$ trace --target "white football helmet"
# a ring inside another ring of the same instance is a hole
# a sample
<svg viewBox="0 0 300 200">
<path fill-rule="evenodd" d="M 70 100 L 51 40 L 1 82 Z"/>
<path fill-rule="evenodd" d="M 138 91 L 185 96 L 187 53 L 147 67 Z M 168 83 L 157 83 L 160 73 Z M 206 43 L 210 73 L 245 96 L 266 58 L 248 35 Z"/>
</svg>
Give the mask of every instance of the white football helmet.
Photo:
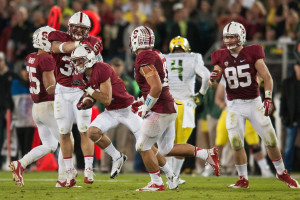
<svg viewBox="0 0 300 200">
<path fill-rule="evenodd" d="M 36 30 L 33 34 L 33 47 L 39 49 L 41 49 L 47 52 L 51 52 L 51 44 L 48 40 L 48 34 L 53 31 L 55 31 L 57 30 L 49 26 L 45 26 Z"/>
<path fill-rule="evenodd" d="M 71 37 L 72 35 L 73 40 L 77 41 L 81 41 L 88 37 L 89 31 L 91 27 L 91 23 L 89 17 L 84 13 L 80 11 L 72 15 L 68 22 L 68 33 Z M 82 29 L 78 30 L 79 26 Z"/>
<path fill-rule="evenodd" d="M 72 51 L 70 60 L 71 60 L 72 65 L 74 65 L 78 73 L 82 74 L 83 73 L 84 73 L 87 68 L 91 68 L 97 61 L 97 59 L 94 52 L 89 46 L 85 44 L 78 47 Z M 84 63 L 83 67 L 79 66 L 76 65 L 76 60 L 80 59 L 82 58 L 84 59 Z"/>
<path fill-rule="evenodd" d="M 246 31 L 244 27 L 241 23 L 235 22 L 234 21 L 229 23 L 224 27 L 223 32 L 223 39 L 225 46 L 226 44 L 227 49 L 233 49 L 244 44 L 246 40 Z M 235 43 L 225 43 L 225 36 L 232 36 L 237 37 L 237 40 L 239 40 Z"/>
<path fill-rule="evenodd" d="M 155 39 L 154 32 L 148 27 L 144 26 L 140 26 L 136 28 L 135 28 L 132 33 L 130 37 L 129 45 L 131 49 L 132 52 L 136 52 L 139 49 L 146 49 L 153 48 L 154 46 Z"/>
</svg>

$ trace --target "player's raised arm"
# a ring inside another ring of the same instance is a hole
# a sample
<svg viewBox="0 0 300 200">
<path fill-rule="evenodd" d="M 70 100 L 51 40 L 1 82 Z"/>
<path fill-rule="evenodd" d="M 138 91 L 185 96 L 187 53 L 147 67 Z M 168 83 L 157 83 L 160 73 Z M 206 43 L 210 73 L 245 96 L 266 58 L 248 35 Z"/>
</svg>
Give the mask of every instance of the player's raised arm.
<svg viewBox="0 0 300 200">
<path fill-rule="evenodd" d="M 53 41 L 51 46 L 52 52 L 57 53 L 71 53 L 74 49 L 80 45 L 80 41 L 71 41 L 67 42 Z"/>
<path fill-rule="evenodd" d="M 218 83 L 219 83 L 222 76 L 222 69 L 219 65 L 215 65 L 214 68 L 215 69 L 211 72 L 209 81 L 208 82 L 210 88 L 212 89 L 216 89 L 218 85 Z"/>
</svg>

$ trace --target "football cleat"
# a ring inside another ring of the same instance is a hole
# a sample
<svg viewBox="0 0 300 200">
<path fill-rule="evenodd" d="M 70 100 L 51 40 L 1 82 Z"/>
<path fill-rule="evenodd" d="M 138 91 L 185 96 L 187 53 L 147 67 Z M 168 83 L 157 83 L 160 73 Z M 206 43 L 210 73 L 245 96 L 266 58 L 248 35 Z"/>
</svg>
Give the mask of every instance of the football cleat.
<svg viewBox="0 0 300 200">
<path fill-rule="evenodd" d="M 94 174 L 92 169 L 91 168 L 87 168 L 86 170 L 85 168 L 84 175 L 84 182 L 88 184 L 92 184 L 94 181 L 94 177 L 93 179 Z"/>
<path fill-rule="evenodd" d="M 240 176 L 240 179 L 234 184 L 229 185 L 228 187 L 231 188 L 249 188 L 249 181 L 242 176 Z"/>
<path fill-rule="evenodd" d="M 181 185 L 186 183 L 186 181 L 180 178 L 179 177 L 178 184 Z"/>
<path fill-rule="evenodd" d="M 169 177 L 167 177 L 167 181 L 166 183 L 168 187 L 170 190 L 174 189 L 178 189 L 179 182 L 179 178 L 174 174 L 173 176 Z"/>
<path fill-rule="evenodd" d="M 155 184 L 151 182 L 149 182 L 148 185 L 143 188 L 138 189 L 135 191 L 165 191 L 165 189 L 164 184 L 160 185 Z"/>
<path fill-rule="evenodd" d="M 68 187 L 72 187 L 76 185 L 76 181 L 75 178 L 76 178 L 78 174 L 75 168 L 71 168 L 73 169 L 70 169 L 66 171 L 67 175 L 66 185 L 64 186 Z"/>
<path fill-rule="evenodd" d="M 56 187 L 66 187 L 66 179 L 65 181 L 57 180 L 56 185 Z"/>
<path fill-rule="evenodd" d="M 111 170 L 111 174 L 110 178 L 112 178 L 112 179 L 116 177 L 119 174 L 124 163 L 127 159 L 127 156 L 122 153 L 120 153 L 121 155 L 121 157 L 116 160 L 113 160 L 112 168 Z"/>
<path fill-rule="evenodd" d="M 287 187 L 294 188 L 300 188 L 300 187 L 299 183 L 288 174 L 287 170 L 284 170 L 283 174 L 281 175 L 280 176 L 277 172 L 276 175 L 277 179 L 278 179 L 284 182 L 289 186 Z"/>
<path fill-rule="evenodd" d="M 24 169 L 19 161 L 14 161 L 9 164 L 9 167 L 12 173 L 13 179 L 15 182 L 15 184 L 21 187 L 25 186 L 24 185 L 23 177 L 22 176 Z"/>
<path fill-rule="evenodd" d="M 216 147 L 211 148 L 213 149 L 209 149 L 207 150 L 208 154 L 208 158 L 206 160 L 207 163 L 211 165 L 211 166 L 214 170 L 214 172 L 216 176 L 220 176 L 220 162 L 218 156 L 218 151 Z"/>
</svg>

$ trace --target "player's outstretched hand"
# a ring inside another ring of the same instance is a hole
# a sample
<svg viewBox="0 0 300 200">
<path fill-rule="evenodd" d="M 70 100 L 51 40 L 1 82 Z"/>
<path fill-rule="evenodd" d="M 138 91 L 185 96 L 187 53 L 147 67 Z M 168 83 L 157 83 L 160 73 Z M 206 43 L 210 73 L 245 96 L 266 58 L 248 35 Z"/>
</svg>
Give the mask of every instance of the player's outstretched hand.
<svg viewBox="0 0 300 200">
<path fill-rule="evenodd" d="M 219 70 L 213 70 L 210 75 L 210 81 L 214 82 L 214 81 L 218 80 L 221 76 L 221 71 Z"/>
</svg>

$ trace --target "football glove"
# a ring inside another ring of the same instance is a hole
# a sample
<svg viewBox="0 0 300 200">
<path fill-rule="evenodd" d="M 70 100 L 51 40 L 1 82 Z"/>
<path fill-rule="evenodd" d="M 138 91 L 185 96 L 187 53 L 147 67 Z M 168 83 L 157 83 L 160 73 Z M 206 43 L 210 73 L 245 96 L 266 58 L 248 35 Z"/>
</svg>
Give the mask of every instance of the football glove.
<svg viewBox="0 0 300 200">
<path fill-rule="evenodd" d="M 220 70 L 213 70 L 210 75 L 210 81 L 212 81 L 212 82 L 217 80 L 221 75 L 221 74 Z"/>
<path fill-rule="evenodd" d="M 201 104 L 203 100 L 203 96 L 205 95 L 203 95 L 199 92 L 196 93 L 196 94 L 192 96 L 196 105 L 197 106 L 201 105 Z"/>
<path fill-rule="evenodd" d="M 265 116 L 270 116 L 272 114 L 273 110 L 273 103 L 271 98 L 265 98 L 264 102 L 265 112 Z"/>
<path fill-rule="evenodd" d="M 146 115 L 147 115 L 149 111 L 149 107 L 146 105 L 144 104 L 138 107 L 138 115 L 143 119 L 144 119 Z"/>
<path fill-rule="evenodd" d="M 93 107 L 93 104 L 89 105 L 88 106 L 87 101 L 83 102 L 82 103 L 83 97 L 81 97 L 77 104 L 77 109 L 80 110 L 85 110 L 89 109 Z"/>
<path fill-rule="evenodd" d="M 85 91 L 89 86 L 83 79 L 74 79 L 71 84 L 72 84 L 72 87 L 75 87 L 80 88 L 80 89 Z"/>
<path fill-rule="evenodd" d="M 79 45 L 84 45 L 85 44 L 89 46 L 91 50 L 95 50 L 94 49 L 91 43 L 87 41 L 83 41 L 79 43 L 81 44 Z"/>
<path fill-rule="evenodd" d="M 137 101 L 134 101 L 132 105 L 131 109 L 133 113 L 137 113 L 138 110 L 140 106 L 144 104 L 144 100 L 143 95 L 141 98 L 137 98 Z"/>
</svg>

